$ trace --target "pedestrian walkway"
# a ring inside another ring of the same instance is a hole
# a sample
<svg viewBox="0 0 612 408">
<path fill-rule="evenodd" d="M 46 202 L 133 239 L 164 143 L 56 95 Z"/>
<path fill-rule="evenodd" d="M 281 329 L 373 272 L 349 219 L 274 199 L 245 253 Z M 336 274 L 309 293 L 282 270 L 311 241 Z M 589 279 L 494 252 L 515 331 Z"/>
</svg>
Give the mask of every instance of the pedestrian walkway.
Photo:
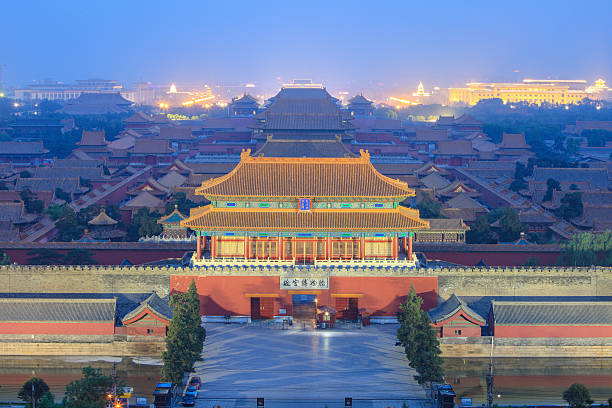
<svg viewBox="0 0 612 408">
<path fill-rule="evenodd" d="M 372 326 L 351 330 L 271 330 L 266 328 L 240 325 L 208 324 L 206 342 L 204 348 L 203 361 L 196 364 L 197 375 L 202 376 L 203 384 L 198 396 L 197 407 L 254 407 L 257 397 L 265 397 L 266 407 L 344 407 L 344 397 L 353 397 L 353 407 L 401 407 L 405 403 L 407 407 L 428 407 L 423 388 L 414 381 L 415 371 L 409 367 L 402 348 L 395 346 L 397 325 Z"/>
</svg>

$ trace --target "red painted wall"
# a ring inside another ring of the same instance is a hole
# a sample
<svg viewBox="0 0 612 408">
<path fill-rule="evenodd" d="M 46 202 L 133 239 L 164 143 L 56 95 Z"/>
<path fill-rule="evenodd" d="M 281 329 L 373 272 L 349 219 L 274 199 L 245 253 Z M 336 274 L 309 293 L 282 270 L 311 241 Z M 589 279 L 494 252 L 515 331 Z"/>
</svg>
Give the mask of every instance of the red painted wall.
<svg viewBox="0 0 612 408">
<path fill-rule="evenodd" d="M 191 280 L 195 279 L 201 303 L 201 313 L 205 315 L 222 316 L 228 314 L 250 316 L 250 298 L 244 294 L 278 294 L 275 298 L 275 314 L 282 308 L 287 309 L 287 314 L 291 313 L 292 295 L 286 290 L 280 290 L 279 276 L 205 276 L 201 277 L 183 276 L 171 276 L 170 285 L 171 291 L 183 292 L 187 290 Z M 412 284 L 417 292 L 424 300 L 424 310 L 437 306 L 437 277 L 330 277 L 330 290 L 320 290 L 316 292 L 319 305 L 328 305 L 334 307 L 335 301 L 331 294 L 364 294 L 359 299 L 359 308 L 366 308 L 375 316 L 395 316 L 401 302 L 405 300 Z M 306 291 L 302 293 L 314 293 Z"/>
<path fill-rule="evenodd" d="M 0 334 L 51 335 L 113 335 L 115 329 L 114 322 L 110 321 L 108 322 L 95 323 L 73 322 L 55 322 L 51 323 L 45 322 L 19 323 L 12 322 L 10 323 L 0 323 Z"/>
<path fill-rule="evenodd" d="M 610 326 L 494 326 L 494 333 L 495 337 L 516 337 L 521 338 L 544 337 L 571 337 L 575 338 L 590 337 L 612 337 L 612 325 Z"/>
<path fill-rule="evenodd" d="M 442 327 L 441 334 L 442 337 L 481 337 L 481 326 L 450 326 Z M 455 334 L 455 330 L 461 330 L 461 334 Z"/>
</svg>

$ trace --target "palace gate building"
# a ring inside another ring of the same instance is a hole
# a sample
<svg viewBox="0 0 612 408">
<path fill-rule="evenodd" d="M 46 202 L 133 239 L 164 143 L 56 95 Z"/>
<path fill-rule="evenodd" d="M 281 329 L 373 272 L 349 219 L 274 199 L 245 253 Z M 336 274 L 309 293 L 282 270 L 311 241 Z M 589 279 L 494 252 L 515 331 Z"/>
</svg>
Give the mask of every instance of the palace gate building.
<svg viewBox="0 0 612 408">
<path fill-rule="evenodd" d="M 426 298 L 427 307 L 437 305 L 437 278 L 410 278 L 410 270 L 418 266 L 418 261 L 412 250 L 412 232 L 429 227 L 426 221 L 420 220 L 418 211 L 400 205 L 406 198 L 415 195 L 406 183 L 383 176 L 372 166 L 368 152 L 362 151 L 359 157 L 324 158 L 320 157 L 279 157 L 251 156 L 249 151 L 244 151 L 236 168 L 225 176 L 206 181 L 195 191 L 210 201 L 209 205 L 194 209 L 180 225 L 195 230 L 197 246 L 191 261 L 193 266 L 200 266 L 205 272 L 195 280 L 202 298 L 203 313 L 211 316 L 234 315 L 262 318 L 304 313 L 309 316 L 317 305 L 335 308 L 340 318 L 355 319 L 360 309 L 378 316 L 395 316 L 400 302 L 413 284 Z M 173 277 L 173 289 L 183 291 L 192 277 Z"/>
<path fill-rule="evenodd" d="M 191 262 L 201 272 L 196 276 L 171 276 L 171 290 L 184 291 L 194 278 L 201 298 L 202 313 L 208 316 L 239 316 L 254 318 L 268 318 L 288 316 L 311 319 L 318 308 L 337 312 L 337 318 L 356 319 L 359 313 L 369 312 L 376 318 L 394 318 L 411 285 L 423 296 L 427 309 L 437 305 L 437 277 L 412 277 L 418 262 L 412 251 L 412 233 L 428 227 L 428 223 L 420 219 L 418 211 L 400 205 L 406 198 L 415 195 L 406 183 L 383 176 L 371 164 L 369 154 L 364 150 L 357 156 L 343 145 L 352 139 L 350 117 L 321 85 L 301 81 L 283 87 L 277 95 L 269 100 L 264 110 L 256 115 L 257 123 L 253 134 L 259 145 L 257 152 L 244 151 L 238 165 L 227 175 L 206 181 L 195 191 L 211 203 L 195 209 L 179 224 L 196 232 L 197 244 Z"/>
</svg>

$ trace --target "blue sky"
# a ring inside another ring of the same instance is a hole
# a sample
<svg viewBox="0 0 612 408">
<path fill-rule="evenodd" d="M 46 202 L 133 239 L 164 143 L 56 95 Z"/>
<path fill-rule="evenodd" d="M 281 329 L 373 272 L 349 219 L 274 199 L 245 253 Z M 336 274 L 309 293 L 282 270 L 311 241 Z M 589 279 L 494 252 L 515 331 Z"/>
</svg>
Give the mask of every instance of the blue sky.
<svg viewBox="0 0 612 408">
<path fill-rule="evenodd" d="M 444 86 L 459 85 L 469 80 L 515 80 L 526 77 L 575 78 L 593 80 L 600 76 L 612 83 L 612 1 L 496 1 L 334 1 L 252 1 L 230 0 L 209 1 L 67 0 L 2 0 L 0 7 L 0 63 L 4 64 L 4 82 L 20 86 L 46 77 L 66 81 L 91 77 L 116 79 L 128 84 L 134 81 L 193 83 L 235 83 L 254 82 L 264 85 L 297 77 L 308 77 L 341 87 L 400 86 L 416 87 L 417 81 Z"/>
</svg>

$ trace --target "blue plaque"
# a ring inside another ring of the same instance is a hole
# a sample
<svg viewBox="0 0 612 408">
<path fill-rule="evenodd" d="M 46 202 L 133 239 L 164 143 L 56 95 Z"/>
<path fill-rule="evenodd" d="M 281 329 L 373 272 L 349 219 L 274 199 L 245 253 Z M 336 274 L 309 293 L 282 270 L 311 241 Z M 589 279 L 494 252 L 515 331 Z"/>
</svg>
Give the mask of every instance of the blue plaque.
<svg viewBox="0 0 612 408">
<path fill-rule="evenodd" d="M 308 198 L 301 198 L 299 203 L 299 207 L 300 211 L 310 211 L 311 209 L 311 200 Z"/>
</svg>

